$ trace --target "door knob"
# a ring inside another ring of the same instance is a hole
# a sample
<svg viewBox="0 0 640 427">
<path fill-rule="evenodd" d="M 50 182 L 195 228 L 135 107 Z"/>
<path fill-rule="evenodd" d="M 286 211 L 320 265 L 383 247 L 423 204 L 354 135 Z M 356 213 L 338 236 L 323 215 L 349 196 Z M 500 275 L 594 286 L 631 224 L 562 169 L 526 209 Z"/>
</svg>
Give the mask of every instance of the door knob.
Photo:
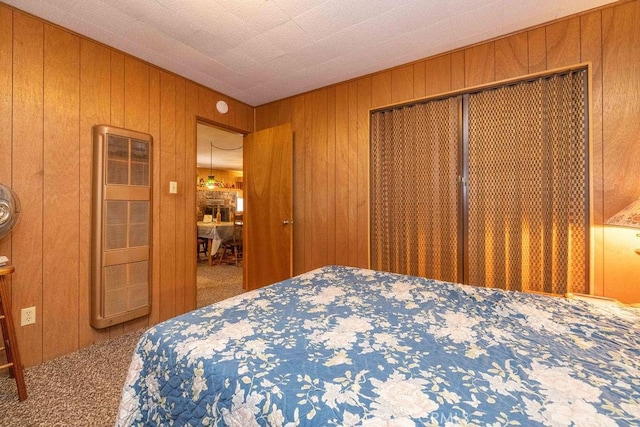
<svg viewBox="0 0 640 427">
<path fill-rule="evenodd" d="M 289 225 L 289 224 L 293 225 L 294 221 L 292 220 L 283 220 L 282 224 L 285 225 Z"/>
</svg>

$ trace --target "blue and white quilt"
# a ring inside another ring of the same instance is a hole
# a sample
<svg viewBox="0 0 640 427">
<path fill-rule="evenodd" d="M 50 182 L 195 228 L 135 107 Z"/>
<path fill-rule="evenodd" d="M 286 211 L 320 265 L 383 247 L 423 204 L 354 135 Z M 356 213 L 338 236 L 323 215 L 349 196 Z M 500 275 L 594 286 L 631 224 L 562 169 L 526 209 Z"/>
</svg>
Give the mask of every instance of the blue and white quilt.
<svg viewBox="0 0 640 427">
<path fill-rule="evenodd" d="M 507 425 L 592 426 L 638 425 L 640 421 L 640 314 L 631 308 L 594 306 L 582 301 L 467 286 L 421 278 L 332 265 L 177 317 L 147 330 L 138 343 L 123 391 L 116 425 L 237 426 L 399 426 L 432 425 L 503 426 Z"/>
</svg>

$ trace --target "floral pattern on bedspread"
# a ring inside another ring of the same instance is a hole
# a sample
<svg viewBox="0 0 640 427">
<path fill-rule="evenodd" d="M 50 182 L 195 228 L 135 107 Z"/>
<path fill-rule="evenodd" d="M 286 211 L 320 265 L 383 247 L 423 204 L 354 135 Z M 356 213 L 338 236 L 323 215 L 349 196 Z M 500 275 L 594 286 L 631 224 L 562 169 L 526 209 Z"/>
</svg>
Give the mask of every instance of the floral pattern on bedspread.
<svg viewBox="0 0 640 427">
<path fill-rule="evenodd" d="M 326 426 L 502 425 L 598 426 L 631 425 L 640 423 L 640 315 L 628 308 L 591 306 L 585 302 L 447 283 L 434 280 L 332 265 L 208 306 L 156 325 L 142 336 L 135 352 L 124 388 L 116 425 L 292 426 L 297 425 Z"/>
</svg>

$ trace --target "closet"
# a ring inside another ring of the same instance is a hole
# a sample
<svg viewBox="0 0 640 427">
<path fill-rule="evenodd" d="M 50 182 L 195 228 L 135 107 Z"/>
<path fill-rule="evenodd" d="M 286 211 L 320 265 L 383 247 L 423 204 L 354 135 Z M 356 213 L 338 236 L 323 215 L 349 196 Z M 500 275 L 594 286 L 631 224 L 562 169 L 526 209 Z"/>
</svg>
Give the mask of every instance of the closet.
<svg viewBox="0 0 640 427">
<path fill-rule="evenodd" d="M 371 268 L 488 287 L 556 293 L 575 292 L 589 293 L 590 202 L 587 69 L 583 67 L 424 101 L 371 111 Z"/>
</svg>

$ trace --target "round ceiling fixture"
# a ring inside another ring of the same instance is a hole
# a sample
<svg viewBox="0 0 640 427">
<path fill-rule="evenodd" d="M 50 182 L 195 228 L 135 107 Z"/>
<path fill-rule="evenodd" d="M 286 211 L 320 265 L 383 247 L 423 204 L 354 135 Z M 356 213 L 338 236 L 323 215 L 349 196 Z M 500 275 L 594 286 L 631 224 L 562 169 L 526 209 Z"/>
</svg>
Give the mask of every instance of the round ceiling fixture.
<svg viewBox="0 0 640 427">
<path fill-rule="evenodd" d="M 221 100 L 216 103 L 216 108 L 218 112 L 222 114 L 226 114 L 228 111 L 228 105 L 225 101 Z"/>
</svg>

